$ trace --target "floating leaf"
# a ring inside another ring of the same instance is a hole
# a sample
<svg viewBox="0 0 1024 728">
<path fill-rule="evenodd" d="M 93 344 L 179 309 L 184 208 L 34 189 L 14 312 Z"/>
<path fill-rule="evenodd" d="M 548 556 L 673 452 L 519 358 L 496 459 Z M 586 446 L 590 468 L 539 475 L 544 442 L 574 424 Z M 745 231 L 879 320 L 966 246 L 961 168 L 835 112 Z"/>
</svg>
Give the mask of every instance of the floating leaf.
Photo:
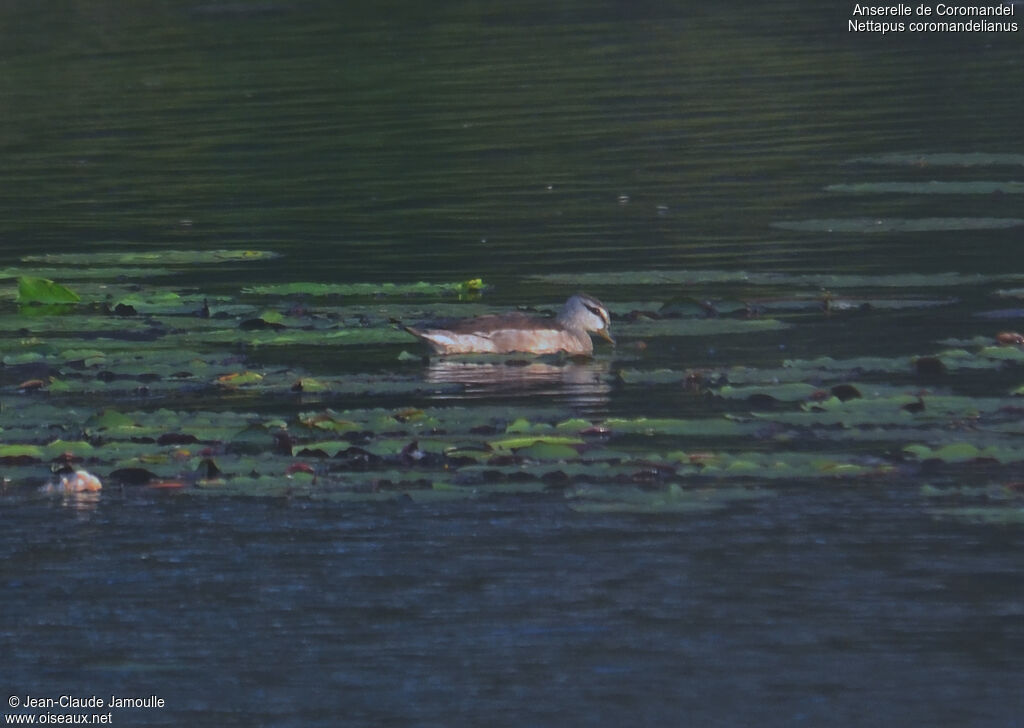
<svg viewBox="0 0 1024 728">
<path fill-rule="evenodd" d="M 716 394 L 721 397 L 731 399 L 742 399 L 746 400 L 759 397 L 769 397 L 775 400 L 788 402 L 807 400 L 822 390 L 812 385 L 798 382 L 784 384 L 773 386 L 736 386 L 726 385 L 715 390 Z"/>
<path fill-rule="evenodd" d="M 816 371 L 828 373 L 840 373 L 845 376 L 851 373 L 876 372 L 909 372 L 912 364 L 910 357 L 857 357 L 846 359 L 836 359 L 826 356 L 810 360 L 786 360 L 782 363 L 784 368 L 797 369 L 805 372 L 804 376 L 808 376 L 807 372 Z"/>
<path fill-rule="evenodd" d="M 255 384 L 263 381 L 264 377 L 262 374 L 250 371 L 234 372 L 217 377 L 217 382 L 223 386 L 232 388 L 246 385 Z"/>
<path fill-rule="evenodd" d="M 33 445 L 11 444 L 0 445 L 0 459 L 11 459 L 28 458 L 40 460 L 45 457 L 45 452 L 42 448 Z"/>
<path fill-rule="evenodd" d="M 291 330 L 282 331 L 274 330 L 250 331 L 235 328 L 212 331 L 202 337 L 205 342 L 213 344 L 245 343 L 252 346 L 279 347 L 306 346 L 353 346 L 377 344 L 408 343 L 414 338 L 409 334 L 396 328 L 357 328 L 297 331 Z M 171 343 L 180 339 L 183 343 L 193 340 L 192 336 L 180 336 L 168 337 L 164 340 Z"/>
<path fill-rule="evenodd" d="M 333 457 L 354 447 L 353 443 L 341 440 L 336 440 L 332 441 L 318 441 L 292 446 L 292 455 L 297 456 L 310 457 L 314 456 Z"/>
<path fill-rule="evenodd" d="M 613 433 L 628 434 L 641 434 L 651 436 L 669 435 L 674 436 L 682 435 L 700 437 L 742 436 L 753 432 L 758 426 L 720 418 L 700 419 L 642 418 L 631 419 L 611 418 L 602 423 Z"/>
<path fill-rule="evenodd" d="M 47 358 L 45 354 L 37 352 L 26 352 L 18 354 L 11 354 L 3 356 L 0 360 L 5 366 L 17 366 L 45 361 Z"/>
<path fill-rule="evenodd" d="M 848 164 L 867 164 L 924 167 L 940 167 L 944 166 L 961 167 L 988 166 L 1024 166 L 1024 154 L 1014 153 L 892 153 L 874 156 L 862 157 L 850 160 Z"/>
<path fill-rule="evenodd" d="M 78 294 L 64 286 L 49 279 L 30 277 L 18 277 L 18 292 L 17 303 L 22 304 L 30 303 L 49 304 L 57 304 L 76 303 L 81 300 Z"/>
<path fill-rule="evenodd" d="M 402 284 L 388 283 L 324 283 L 304 282 L 258 285 L 244 288 L 242 292 L 246 294 L 284 296 L 295 295 L 324 296 L 420 296 L 465 295 L 478 292 L 484 287 L 481 278 L 466 281 L 449 283 L 434 283 L 422 282 Z"/>
<path fill-rule="evenodd" d="M 559 431 L 568 431 L 581 432 L 593 428 L 593 423 L 588 420 L 577 418 L 573 418 L 557 423 L 554 428 Z"/>
<path fill-rule="evenodd" d="M 313 393 L 330 391 L 331 387 L 330 384 L 311 377 L 301 377 L 290 387 L 294 391 Z"/>
<path fill-rule="evenodd" d="M 1005 525 L 1018 524 L 1024 524 L 1024 507 L 998 507 L 968 506 L 955 508 L 931 509 L 929 512 L 936 516 L 957 518 L 976 523 Z"/>
<path fill-rule="evenodd" d="M 506 427 L 505 432 L 511 434 L 527 433 L 538 430 L 550 430 L 552 425 L 545 423 L 533 423 L 525 418 L 518 418 L 512 422 Z"/>
<path fill-rule="evenodd" d="M 915 444 L 906 446 L 903 450 L 921 460 L 938 460 L 949 463 L 968 462 L 979 459 L 999 459 L 997 451 L 993 448 L 980 449 L 971 443 L 960 442 L 947 445 L 934 449 L 924 445 Z M 1018 459 L 1024 459 L 1023 452 Z"/>
<path fill-rule="evenodd" d="M 1004 361 L 1020 362 L 1024 362 L 1024 349 L 1013 346 L 989 346 L 982 349 L 978 352 L 978 356 L 985 359 Z"/>
<path fill-rule="evenodd" d="M 299 421 L 307 427 L 337 432 L 347 432 L 361 430 L 363 426 L 328 409 L 326 412 L 318 413 L 305 413 L 299 415 Z"/>
<path fill-rule="evenodd" d="M 530 445 L 515 450 L 516 454 L 521 457 L 536 460 L 570 460 L 576 458 L 579 454 L 578 450 L 568 444 L 564 444 L 553 442 L 537 441 Z"/>
<path fill-rule="evenodd" d="M 184 297 L 178 292 L 156 289 L 141 293 L 131 293 L 117 298 L 110 306 L 111 310 L 116 312 L 119 307 L 122 312 L 132 311 L 139 314 L 167 314 L 192 313 L 199 310 L 203 300 L 198 296 Z"/>
<path fill-rule="evenodd" d="M 93 455 L 97 449 L 91 444 L 83 441 L 66 441 L 61 439 L 57 439 L 47 444 L 45 450 L 47 455 L 50 459 L 54 459 L 58 457 L 69 453 L 75 456 Z"/>
<path fill-rule="evenodd" d="M 22 256 L 21 261 L 80 266 L 152 265 L 157 266 L 203 264 L 276 259 L 280 255 L 271 251 L 251 250 L 222 250 L 177 250 L 80 253 L 66 253 Z"/>
<path fill-rule="evenodd" d="M 540 443 L 552 445 L 580 445 L 584 443 L 582 439 L 578 437 L 555 435 L 526 435 L 519 437 L 506 438 L 489 442 L 489 445 L 496 450 L 506 450 L 510 451 L 528 447 Z"/>
</svg>

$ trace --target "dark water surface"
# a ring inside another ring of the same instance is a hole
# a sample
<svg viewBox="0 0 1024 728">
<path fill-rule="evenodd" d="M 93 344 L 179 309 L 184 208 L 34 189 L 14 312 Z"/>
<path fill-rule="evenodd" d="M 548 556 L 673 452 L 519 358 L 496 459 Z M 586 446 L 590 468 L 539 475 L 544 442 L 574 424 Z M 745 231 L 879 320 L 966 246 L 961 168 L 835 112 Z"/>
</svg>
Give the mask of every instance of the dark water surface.
<svg viewBox="0 0 1024 728">
<path fill-rule="evenodd" d="M 243 248 L 281 252 L 275 261 L 193 268 L 179 286 L 235 293 L 248 282 L 486 280 L 487 303 L 553 305 L 577 286 L 536 275 L 699 269 L 842 274 L 936 273 L 1021 274 L 1024 78 L 1019 34 L 867 35 L 846 32 L 852 3 L 383 3 L 357 7 L 310 3 L 11 2 L 0 10 L 0 267 L 34 253 Z M 555 490 L 421 501 L 403 494 L 379 503 L 106 491 L 95 502 L 71 504 L 5 492 L 0 500 L 0 690 L 19 697 L 160 696 L 166 708 L 113 711 L 115 725 L 864 725 L 1024 725 L 1024 533 L 1019 522 L 936 518 L 920 494 L 932 482 L 926 469 L 881 482 L 770 484 L 771 496 L 692 513 L 580 512 Z M 653 339 L 641 368 L 778 364 L 782 357 L 902 356 L 935 349 L 935 341 L 1023 327 L 1019 309 L 980 324 L 977 314 L 993 307 L 990 286 L 962 285 L 955 305 L 753 334 L 737 340 Z M 486 409 L 534 401 L 571 415 L 698 416 L 711 405 L 669 390 L 583 385 L 562 368 L 528 391 L 432 363 L 421 378 L 466 386 L 413 403 Z M 266 364 L 297 360 L 316 373 L 394 369 L 399 347 L 261 353 Z M 1001 396 L 1022 383 L 1018 367 L 957 380 L 973 396 Z M 608 302 L 657 300 L 640 280 L 619 286 L 597 280 L 586 288 Z M 597 381 L 641 355 L 618 351 L 581 372 Z M 700 295 L 741 296 L 744 285 L 704 283 Z M 945 484 L 990 482 L 968 468 L 939 478 Z M 991 478 L 1019 498 L 1019 476 L 1005 467 Z M 243 406 L 292 413 L 278 400 Z M 327 403 L 339 409 L 369 404 L 341 398 Z"/>
</svg>

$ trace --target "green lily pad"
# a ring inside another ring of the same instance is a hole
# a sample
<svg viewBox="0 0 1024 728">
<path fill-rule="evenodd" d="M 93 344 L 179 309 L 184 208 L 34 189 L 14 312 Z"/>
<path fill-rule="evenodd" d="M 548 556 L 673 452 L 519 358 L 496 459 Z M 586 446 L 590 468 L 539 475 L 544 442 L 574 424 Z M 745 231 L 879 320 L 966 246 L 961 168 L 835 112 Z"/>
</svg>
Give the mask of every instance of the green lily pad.
<svg viewBox="0 0 1024 728">
<path fill-rule="evenodd" d="M 396 328 L 360 328 L 298 331 L 290 330 L 242 330 L 233 328 L 216 330 L 203 334 L 201 338 L 204 342 L 212 344 L 222 344 L 242 343 L 255 347 L 333 346 L 350 346 L 409 343 L 413 336 Z M 190 341 L 196 337 L 188 335 L 178 335 L 178 339 Z M 174 337 L 168 337 L 167 341 L 175 341 Z"/>
<path fill-rule="evenodd" d="M 931 167 L 1024 166 L 1024 154 L 1014 153 L 977 153 L 894 153 L 856 158 L 849 161 L 850 164 L 869 164 L 920 167 L 924 168 Z"/>
<path fill-rule="evenodd" d="M 904 451 L 922 460 L 938 460 L 949 463 L 957 463 L 968 462 L 980 459 L 999 459 L 998 452 L 995 448 L 979 448 L 971 443 L 961 442 L 947 445 L 934 449 L 925 445 L 913 444 L 905 447 Z M 1024 453 L 1021 453 L 1019 459 L 1024 459 Z"/>
<path fill-rule="evenodd" d="M 4 355 L 0 360 L 5 366 L 15 366 L 41 362 L 46 360 L 46 354 L 39 352 L 31 351 L 21 353 Z"/>
<path fill-rule="evenodd" d="M 592 428 L 593 424 L 591 421 L 576 417 L 559 422 L 554 426 L 556 431 L 563 431 L 578 432 Z"/>
<path fill-rule="evenodd" d="M 106 361 L 106 356 L 105 352 L 95 349 L 70 349 L 59 352 L 59 357 L 67 362 L 81 362 L 83 366 L 88 367 L 96 366 L 102 364 Z"/>
<path fill-rule="evenodd" d="M 557 435 L 533 434 L 490 441 L 488 445 L 495 450 L 514 451 L 540 443 L 551 445 L 571 446 L 584 444 L 584 440 L 578 437 Z"/>
<path fill-rule="evenodd" d="M 837 359 L 826 356 L 808 360 L 787 360 L 783 361 L 783 367 L 804 372 L 806 377 L 808 372 L 837 373 L 847 376 L 852 373 L 877 372 L 893 373 L 897 372 L 904 373 L 910 371 L 912 362 L 910 357 L 876 357 L 864 356 L 845 359 Z"/>
<path fill-rule="evenodd" d="M 183 300 L 182 295 L 174 291 L 154 289 L 146 292 L 129 293 L 118 297 L 111 305 L 111 310 L 116 310 L 120 307 L 129 307 L 138 314 L 181 313 L 196 311 L 202 304 L 202 300 L 194 296 L 191 301 Z"/>
<path fill-rule="evenodd" d="M 609 418 L 602 424 L 614 434 L 639 434 L 651 436 L 681 436 L 708 437 L 741 436 L 751 433 L 757 426 L 737 422 L 722 418 L 699 419 L 651 418 L 642 417 L 629 419 L 623 418 Z"/>
<path fill-rule="evenodd" d="M 1020 348 L 1015 346 L 990 346 L 984 348 L 978 352 L 978 356 L 985 359 L 1003 361 L 1024 362 L 1024 348 Z"/>
<path fill-rule="evenodd" d="M 119 335 L 128 332 L 139 332 L 147 330 L 151 324 L 137 320 L 115 319 L 109 316 L 92 312 L 86 313 L 81 306 L 75 306 L 68 304 L 59 304 L 62 308 L 61 315 L 25 316 L 25 312 L 33 312 L 43 306 L 22 306 L 18 315 L 0 315 L 0 333 L 15 332 L 43 337 L 104 334 L 115 330 Z M 69 348 L 81 348 L 84 342 L 79 341 L 69 342 Z"/>
<path fill-rule="evenodd" d="M 34 445 L 14 444 L 0 444 L 0 458 L 31 458 L 41 460 L 45 457 L 46 453 L 42 448 Z"/>
<path fill-rule="evenodd" d="M 354 446 L 352 442 L 341 440 L 331 440 L 329 441 L 317 441 L 296 445 L 292 447 L 292 454 L 295 456 L 309 456 L 322 453 L 325 457 L 335 457 L 340 453 L 347 451 Z"/>
<path fill-rule="evenodd" d="M 821 391 L 818 387 L 809 384 L 797 382 L 772 386 L 736 386 L 726 385 L 714 390 L 718 396 L 729 399 L 741 399 L 745 400 L 760 397 L 768 397 L 772 399 L 785 402 L 802 401 L 807 400 Z"/>
<path fill-rule="evenodd" d="M 570 460 L 579 457 L 579 451 L 570 445 L 550 442 L 537 442 L 515 450 L 517 455 L 532 460 Z"/>
<path fill-rule="evenodd" d="M 68 441 L 59 439 L 53 441 L 46 445 L 46 453 L 50 460 L 66 453 L 70 453 L 77 456 L 93 455 L 97 449 L 90 443 L 83 441 Z"/>
<path fill-rule="evenodd" d="M 504 431 L 509 434 L 517 434 L 548 430 L 552 430 L 552 425 L 545 423 L 535 423 L 525 418 L 521 417 L 508 424 Z"/>
<path fill-rule="evenodd" d="M 319 412 L 301 413 L 298 418 L 301 423 L 307 427 L 341 433 L 342 432 L 356 431 L 363 429 L 363 425 L 359 424 L 332 410 L 328 410 L 324 412 Z"/>
<path fill-rule="evenodd" d="M 388 283 L 331 283 L 297 282 L 290 283 L 257 285 L 244 288 L 242 292 L 246 294 L 280 296 L 303 295 L 318 297 L 331 296 L 441 296 L 454 294 L 463 296 L 478 293 L 485 286 L 479 278 L 465 281 L 448 283 L 434 283 L 422 282 L 402 284 Z"/>
<path fill-rule="evenodd" d="M 261 383 L 264 379 L 264 375 L 258 372 L 246 370 L 247 371 L 233 372 L 221 376 L 216 379 L 219 385 L 229 388 L 232 388 Z"/>
<path fill-rule="evenodd" d="M 278 253 L 258 250 L 225 250 L 177 250 L 80 253 L 69 253 L 34 255 L 23 256 L 21 260 L 25 262 L 79 266 L 128 266 L 151 265 L 157 266 L 206 264 L 263 260 L 267 260 L 279 257 Z"/>
<path fill-rule="evenodd" d="M 22 304 L 30 303 L 53 304 L 77 303 L 81 300 L 78 294 L 66 287 L 48 279 L 22 276 L 18 278 L 18 290 L 17 303 Z"/>
<path fill-rule="evenodd" d="M 1024 507 L 974 506 L 963 506 L 965 507 L 942 508 L 930 509 L 929 512 L 937 517 L 954 518 L 960 519 L 975 523 L 1002 525 L 1017 525 L 1024 524 Z"/>
<path fill-rule="evenodd" d="M 137 427 L 136 423 L 134 419 L 128 415 L 116 410 L 111 409 L 107 409 L 89 418 L 85 421 L 84 426 L 88 429 L 99 431 L 111 429 L 122 429 L 128 427 Z"/>
</svg>

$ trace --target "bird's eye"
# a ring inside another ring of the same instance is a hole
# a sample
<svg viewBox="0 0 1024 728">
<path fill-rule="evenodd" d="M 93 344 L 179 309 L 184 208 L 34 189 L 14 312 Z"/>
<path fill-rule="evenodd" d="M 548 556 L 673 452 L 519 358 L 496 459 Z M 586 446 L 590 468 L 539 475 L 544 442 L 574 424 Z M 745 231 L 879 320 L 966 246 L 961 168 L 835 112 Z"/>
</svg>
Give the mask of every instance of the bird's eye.
<svg viewBox="0 0 1024 728">
<path fill-rule="evenodd" d="M 610 323 L 609 322 L 608 314 L 602 309 L 596 306 L 592 306 L 589 304 L 584 303 L 584 306 L 593 314 L 601 320 L 606 324 Z"/>
</svg>

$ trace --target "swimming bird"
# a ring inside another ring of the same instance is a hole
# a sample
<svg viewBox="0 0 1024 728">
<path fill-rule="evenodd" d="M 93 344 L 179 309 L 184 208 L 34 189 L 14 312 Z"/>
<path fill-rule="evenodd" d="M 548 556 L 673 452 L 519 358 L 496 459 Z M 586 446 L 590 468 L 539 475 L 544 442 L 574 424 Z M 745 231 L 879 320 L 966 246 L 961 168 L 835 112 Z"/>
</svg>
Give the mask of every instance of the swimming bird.
<svg viewBox="0 0 1024 728">
<path fill-rule="evenodd" d="M 610 319 L 607 308 L 598 300 L 588 295 L 580 293 L 570 297 L 558 315 L 552 319 L 515 312 L 459 320 L 444 327 L 406 327 L 406 331 L 423 340 L 438 354 L 493 353 L 502 354 L 516 352 L 539 354 L 549 354 L 564 352 L 570 355 L 592 356 L 593 350 L 590 331 L 611 343 L 615 343 L 608 330 Z"/>
</svg>

